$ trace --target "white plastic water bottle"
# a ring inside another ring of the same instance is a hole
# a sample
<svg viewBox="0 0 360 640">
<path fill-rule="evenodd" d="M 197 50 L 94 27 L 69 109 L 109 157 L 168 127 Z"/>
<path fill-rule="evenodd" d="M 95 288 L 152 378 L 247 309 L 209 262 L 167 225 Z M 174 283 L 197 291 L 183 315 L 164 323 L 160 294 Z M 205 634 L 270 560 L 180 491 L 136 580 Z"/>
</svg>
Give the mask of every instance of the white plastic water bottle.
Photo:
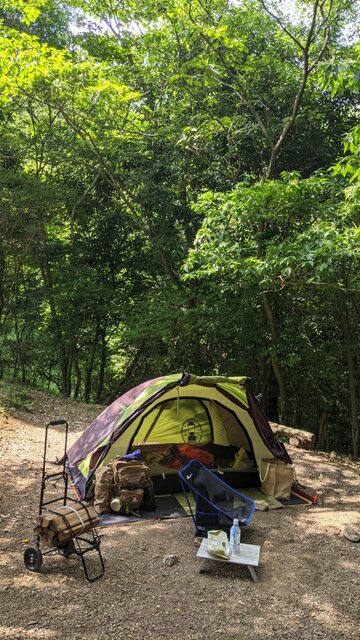
<svg viewBox="0 0 360 640">
<path fill-rule="evenodd" d="M 240 551 L 240 543 L 241 533 L 238 521 L 238 519 L 234 519 L 230 531 L 230 549 L 231 555 L 238 554 Z"/>
</svg>

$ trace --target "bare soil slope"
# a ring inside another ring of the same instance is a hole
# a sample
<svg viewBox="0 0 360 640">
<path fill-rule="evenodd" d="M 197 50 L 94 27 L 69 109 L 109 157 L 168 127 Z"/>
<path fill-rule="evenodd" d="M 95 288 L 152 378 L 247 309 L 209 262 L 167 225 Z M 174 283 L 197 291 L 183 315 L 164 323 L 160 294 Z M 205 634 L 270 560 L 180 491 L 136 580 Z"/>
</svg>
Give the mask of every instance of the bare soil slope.
<svg viewBox="0 0 360 640">
<path fill-rule="evenodd" d="M 101 408 L 66 401 L 43 394 L 33 393 L 33 412 L 8 411 L 0 416 L 0 638 L 71 640 L 151 639 L 156 640 L 240 640 L 295 638 L 337 640 L 358 640 L 360 636 L 360 544 L 351 543 L 340 534 L 342 526 L 351 524 L 360 529 L 359 465 L 337 457 L 289 448 L 300 482 L 320 493 L 321 507 L 301 506 L 266 512 L 256 512 L 249 528 L 242 533 L 243 541 L 261 545 L 261 564 L 258 570 L 259 583 L 252 582 L 245 567 L 226 566 L 222 563 L 211 563 L 205 573 L 198 574 L 191 518 L 163 521 L 151 521 L 103 529 L 102 549 L 106 565 L 105 577 L 91 585 L 85 581 L 79 558 L 45 557 L 42 573 L 31 573 L 23 566 L 23 551 L 34 527 L 38 505 L 44 426 L 49 420 L 62 417 L 69 420 L 72 442 L 99 412 Z M 171 567 L 162 565 L 163 556 L 170 553 L 179 556 L 179 562 Z M 51 452 L 55 456 L 61 453 L 59 430 L 54 435 Z"/>
</svg>

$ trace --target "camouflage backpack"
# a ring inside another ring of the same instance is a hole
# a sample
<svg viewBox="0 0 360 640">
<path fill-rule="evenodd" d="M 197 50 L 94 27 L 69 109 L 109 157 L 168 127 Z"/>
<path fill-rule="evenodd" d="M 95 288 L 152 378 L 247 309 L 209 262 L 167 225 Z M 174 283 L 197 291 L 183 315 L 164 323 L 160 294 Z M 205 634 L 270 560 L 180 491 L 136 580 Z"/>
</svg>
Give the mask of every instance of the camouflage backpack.
<svg viewBox="0 0 360 640">
<path fill-rule="evenodd" d="M 112 463 L 112 467 L 114 479 L 114 489 L 113 494 L 114 498 L 111 505 L 112 509 L 120 513 L 129 514 L 133 514 L 139 510 L 144 497 L 144 491 L 151 483 L 148 466 L 144 462 L 133 460 L 127 461 L 121 460 L 117 460 Z"/>
</svg>

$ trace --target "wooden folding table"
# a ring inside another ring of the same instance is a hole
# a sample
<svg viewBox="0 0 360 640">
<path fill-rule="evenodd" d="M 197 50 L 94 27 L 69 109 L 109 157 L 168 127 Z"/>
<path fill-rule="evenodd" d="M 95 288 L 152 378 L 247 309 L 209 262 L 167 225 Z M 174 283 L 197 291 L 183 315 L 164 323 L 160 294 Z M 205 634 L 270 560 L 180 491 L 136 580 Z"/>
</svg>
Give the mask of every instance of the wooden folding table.
<svg viewBox="0 0 360 640">
<path fill-rule="evenodd" d="M 258 579 L 254 567 L 259 566 L 260 552 L 261 546 L 241 543 L 239 553 L 231 555 L 228 559 L 208 553 L 207 548 L 207 539 L 204 538 L 197 553 L 197 557 L 201 560 L 198 569 L 198 573 L 201 573 L 207 560 L 222 562 L 233 564 L 246 565 L 253 580 L 257 583 Z"/>
</svg>

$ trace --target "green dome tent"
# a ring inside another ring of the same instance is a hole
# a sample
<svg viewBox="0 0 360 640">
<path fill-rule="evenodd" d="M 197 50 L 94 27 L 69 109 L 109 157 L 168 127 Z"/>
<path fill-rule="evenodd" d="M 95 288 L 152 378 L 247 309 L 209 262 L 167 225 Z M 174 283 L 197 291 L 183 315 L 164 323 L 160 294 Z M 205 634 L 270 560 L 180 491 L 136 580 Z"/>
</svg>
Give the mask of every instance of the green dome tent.
<svg viewBox="0 0 360 640">
<path fill-rule="evenodd" d="M 207 451 L 214 459 L 214 467 L 222 470 L 224 481 L 235 487 L 260 486 L 258 470 L 262 458 L 277 458 L 289 464 L 291 460 L 284 447 L 276 438 L 255 397 L 251 394 L 245 377 L 223 377 L 217 376 L 199 377 L 186 373 L 156 378 L 139 385 L 123 395 L 106 408 L 84 432 L 67 453 L 66 466 L 78 495 L 82 499 L 86 496 L 97 468 L 136 449 L 140 449 L 144 460 L 149 464 L 156 492 L 165 493 L 179 490 L 178 469 L 162 465 L 179 448 L 186 443 L 190 451 Z"/>
</svg>

